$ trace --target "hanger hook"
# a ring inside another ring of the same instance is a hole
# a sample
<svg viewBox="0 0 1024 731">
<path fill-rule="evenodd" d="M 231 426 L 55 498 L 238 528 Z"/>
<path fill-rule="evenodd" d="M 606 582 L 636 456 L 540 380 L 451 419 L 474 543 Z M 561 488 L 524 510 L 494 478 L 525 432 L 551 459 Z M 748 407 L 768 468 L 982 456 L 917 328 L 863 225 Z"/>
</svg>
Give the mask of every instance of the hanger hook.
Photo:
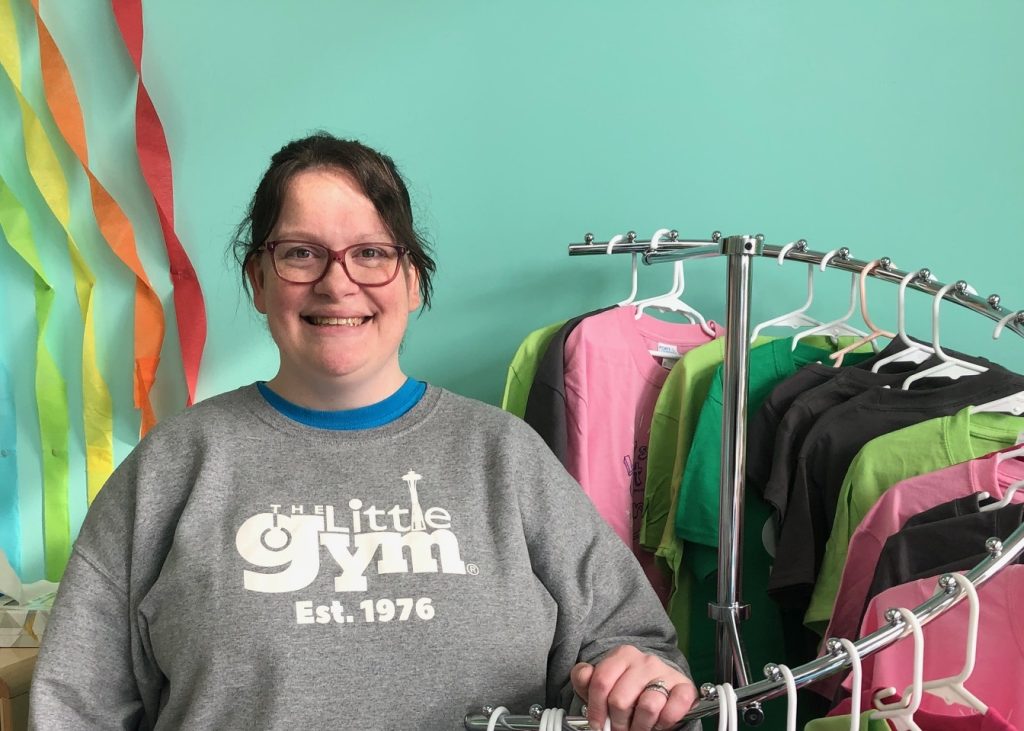
<svg viewBox="0 0 1024 731">
<path fill-rule="evenodd" d="M 833 258 L 839 254 L 839 249 L 834 249 L 824 254 L 820 263 L 820 270 L 824 272 L 826 269 L 828 264 Z"/>
<path fill-rule="evenodd" d="M 782 247 L 777 257 L 777 262 L 779 266 L 783 265 L 785 259 L 790 250 L 795 248 L 799 251 L 802 251 L 806 249 L 806 241 L 802 239 L 793 241 L 786 244 Z"/>
<path fill-rule="evenodd" d="M 1004 316 L 997 324 L 992 335 L 993 339 L 998 339 L 1006 326 L 1012 322 L 1019 325 L 1024 325 L 1024 309 Z"/>
<path fill-rule="evenodd" d="M 606 254 L 612 254 L 614 246 L 624 240 L 625 236 L 618 234 L 610 239 L 607 246 Z"/>
</svg>

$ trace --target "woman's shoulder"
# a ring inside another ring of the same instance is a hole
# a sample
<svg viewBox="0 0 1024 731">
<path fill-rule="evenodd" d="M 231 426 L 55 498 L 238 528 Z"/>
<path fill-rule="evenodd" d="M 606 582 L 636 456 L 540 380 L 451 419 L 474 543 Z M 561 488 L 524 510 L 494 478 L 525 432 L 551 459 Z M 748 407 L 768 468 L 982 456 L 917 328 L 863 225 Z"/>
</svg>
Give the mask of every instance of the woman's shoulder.
<svg viewBox="0 0 1024 731">
<path fill-rule="evenodd" d="M 223 432 L 229 430 L 237 430 L 243 421 L 255 415 L 260 396 L 256 384 L 250 384 L 230 391 L 207 398 L 159 421 L 140 443 L 140 447 L 148 441 L 166 442 L 187 439 L 191 440 L 202 434 Z"/>
<path fill-rule="evenodd" d="M 536 436 L 535 432 L 519 417 L 503 410 L 497 406 L 438 387 L 441 393 L 438 405 L 439 414 L 445 418 L 457 420 L 461 423 L 470 424 L 475 427 L 487 427 L 502 432 Z"/>
</svg>

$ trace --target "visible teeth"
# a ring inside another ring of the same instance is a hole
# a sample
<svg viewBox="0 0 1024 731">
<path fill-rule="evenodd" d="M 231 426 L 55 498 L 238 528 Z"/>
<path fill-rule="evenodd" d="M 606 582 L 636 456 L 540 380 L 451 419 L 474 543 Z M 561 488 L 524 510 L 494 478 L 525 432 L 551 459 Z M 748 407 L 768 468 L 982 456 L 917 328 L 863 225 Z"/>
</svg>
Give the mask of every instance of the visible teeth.
<svg viewBox="0 0 1024 731">
<path fill-rule="evenodd" d="M 320 317 L 312 316 L 308 318 L 314 325 L 340 325 L 354 327 L 362 324 L 365 318 L 359 317 L 346 318 Z"/>
</svg>

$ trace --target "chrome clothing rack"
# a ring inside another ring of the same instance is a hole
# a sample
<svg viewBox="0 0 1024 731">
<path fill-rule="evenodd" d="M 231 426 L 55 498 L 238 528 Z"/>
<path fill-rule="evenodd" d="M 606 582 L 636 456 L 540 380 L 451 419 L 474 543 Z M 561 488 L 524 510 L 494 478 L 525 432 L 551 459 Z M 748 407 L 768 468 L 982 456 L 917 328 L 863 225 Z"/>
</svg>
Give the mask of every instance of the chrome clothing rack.
<svg viewBox="0 0 1024 731">
<path fill-rule="evenodd" d="M 647 264 L 727 256 L 727 315 L 723 372 L 723 410 L 717 603 L 709 605 L 709 614 L 718 624 L 716 643 L 716 681 L 734 683 L 745 722 L 754 726 L 764 720 L 760 702 L 785 693 L 782 677 L 752 683 L 738 624 L 749 616 L 749 605 L 742 603 L 742 541 L 745 477 L 750 314 L 751 308 L 752 262 L 754 256 L 777 258 L 785 251 L 784 258 L 813 265 L 826 262 L 825 267 L 859 274 L 870 262 L 851 258 L 849 248 L 841 248 L 833 255 L 809 250 L 803 239 L 790 246 L 767 245 L 762 234 L 723 237 L 717 230 L 707 239 L 681 239 L 674 229 L 666 241 L 639 240 L 633 231 L 622 242 L 596 242 L 590 233 L 583 242 L 568 245 L 569 256 L 638 253 Z M 998 293 L 983 298 L 973 293 L 968 284 L 961 280 L 943 294 L 943 298 L 1000 323 L 1005 328 L 1024 338 L 1024 309 L 1015 313 L 1003 307 Z M 1004 549 L 997 539 L 989 539 L 991 555 L 967 576 L 979 586 L 1024 550 L 1024 529 L 1017 529 Z M 838 672 L 850 664 L 839 643 L 829 640 L 831 653 L 793 670 L 798 687 Z M 854 644 L 861 656 L 871 655 L 910 633 L 898 613 L 891 624 Z M 925 624 L 960 601 L 963 594 L 954 587 L 914 610 Z M 718 706 L 711 683 L 700 687 L 703 698 L 686 717 L 686 722 L 717 713 Z M 947 285 L 932 279 L 929 269 L 921 269 L 906 286 L 936 297 Z M 867 275 L 896 285 L 911 273 L 894 268 L 887 257 Z M 537 729 L 537 719 L 508 716 L 502 728 Z M 486 717 L 466 716 L 466 729 L 487 729 Z M 585 719 L 567 719 L 572 728 L 587 728 Z"/>
<path fill-rule="evenodd" d="M 1024 551 L 1024 525 L 1012 533 L 1005 543 L 996 538 L 987 539 L 985 548 L 990 554 L 964 576 L 978 589 L 1006 566 L 1012 564 Z M 827 641 L 828 654 L 791 670 L 798 688 L 808 685 L 849 667 L 851 663 L 849 654 L 835 638 Z M 963 600 L 967 592 L 950 576 L 946 574 L 939 579 L 936 594 L 912 610 L 922 626 L 934 620 Z M 889 624 L 852 643 L 857 655 L 863 659 L 884 649 L 898 640 L 911 634 L 911 628 L 897 611 L 890 610 L 887 614 Z M 769 665 L 764 669 L 768 679 L 736 688 L 737 702 L 742 707 L 781 696 L 786 694 L 785 682 L 775 665 Z M 701 699 L 674 729 L 680 729 L 691 721 L 717 714 L 720 707 L 712 685 L 706 684 L 701 687 Z M 524 730 L 538 729 L 537 719 L 532 716 L 504 716 L 496 728 Z M 485 713 L 466 715 L 465 728 L 472 731 L 486 729 L 491 709 L 484 709 Z M 586 718 L 570 717 L 565 720 L 573 729 L 589 729 Z"/>
</svg>

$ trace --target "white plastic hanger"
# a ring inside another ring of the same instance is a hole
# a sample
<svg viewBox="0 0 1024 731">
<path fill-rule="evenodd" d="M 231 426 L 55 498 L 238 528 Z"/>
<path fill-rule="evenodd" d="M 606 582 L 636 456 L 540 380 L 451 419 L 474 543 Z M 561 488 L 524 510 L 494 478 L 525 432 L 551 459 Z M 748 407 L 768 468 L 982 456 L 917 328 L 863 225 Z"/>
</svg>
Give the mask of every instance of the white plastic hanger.
<svg viewBox="0 0 1024 731">
<path fill-rule="evenodd" d="M 616 305 L 618 306 L 625 306 L 632 303 L 638 291 L 638 277 L 637 254 L 635 251 L 631 253 L 632 265 L 632 286 L 631 291 L 628 297 Z M 609 240 L 606 253 L 611 255 L 615 246 L 626 238 L 624 235 L 619 234 L 614 236 Z"/>
<path fill-rule="evenodd" d="M 979 508 L 979 512 L 991 512 L 1007 506 L 1011 503 L 1012 499 L 1016 492 L 1024 486 L 1024 479 L 1009 486 L 1000 500 L 981 507 Z"/>
<path fill-rule="evenodd" d="M 873 700 L 876 710 L 871 713 L 872 720 L 885 719 L 898 731 L 922 731 L 913 718 L 922 700 L 924 639 L 920 623 L 911 610 L 900 608 L 896 610 L 911 629 L 914 640 L 912 683 L 905 692 L 903 700 L 890 704 L 883 703 L 882 699 L 895 695 L 895 688 L 889 687 L 875 693 Z"/>
<path fill-rule="evenodd" d="M 787 694 L 787 702 L 786 731 L 796 731 L 797 707 L 797 690 L 793 674 L 789 667 L 783 664 L 778 664 L 777 666 L 785 682 Z"/>
<path fill-rule="evenodd" d="M 804 305 L 793 311 L 762 322 L 753 328 L 750 341 L 754 342 L 762 331 L 770 327 L 812 327 L 822 325 L 820 321 L 805 314 L 813 302 L 814 294 L 814 264 L 808 263 L 807 268 L 807 299 Z M 779 266 L 783 265 L 787 253 L 795 247 L 802 251 L 806 248 L 806 241 L 800 240 L 784 244 L 777 257 L 777 262 Z"/>
<path fill-rule="evenodd" d="M 862 687 L 862 666 L 860 657 L 853 643 L 849 639 L 842 638 L 837 640 L 847 653 L 851 664 L 851 713 L 850 731 L 859 731 L 860 721 L 860 710 Z"/>
<path fill-rule="evenodd" d="M 636 309 L 635 319 L 640 319 L 645 308 L 652 308 L 672 312 L 677 312 L 688 318 L 691 323 L 699 324 L 704 333 L 710 337 L 714 337 L 715 333 L 708 324 L 706 320 L 696 309 L 684 302 L 680 298 L 685 286 L 682 261 L 676 261 L 673 268 L 674 272 L 673 288 L 666 294 L 634 302 Z M 652 251 L 656 251 L 661 238 L 670 233 L 668 229 L 659 229 L 652 237 L 650 245 Z"/>
<path fill-rule="evenodd" d="M 831 322 L 827 322 L 799 333 L 793 337 L 791 349 L 795 350 L 799 341 L 807 336 L 822 334 L 835 336 L 842 335 L 853 335 L 859 337 L 865 336 L 867 334 L 851 326 L 847 322 L 856 310 L 857 284 L 857 275 L 852 273 L 851 278 L 850 307 L 847 313 L 840 318 Z M 840 250 L 832 250 L 824 255 L 820 264 L 821 271 L 825 271 L 828 263 Z"/>
<path fill-rule="evenodd" d="M 967 375 L 975 375 L 987 371 L 986 367 L 953 357 L 941 350 L 940 343 L 940 304 L 945 295 L 956 287 L 956 284 L 948 284 L 940 288 L 933 299 L 932 312 L 932 347 L 935 353 L 943 362 L 933 367 L 912 374 L 902 383 L 902 389 L 907 390 L 915 381 L 929 377 L 944 377 L 954 379 Z"/>
<path fill-rule="evenodd" d="M 987 412 L 1004 413 L 1016 416 L 1024 415 L 1024 391 L 1023 391 L 983 404 L 971 407 L 971 413 Z M 1024 317 L 1024 310 L 1003 317 L 996 326 L 993 332 L 993 339 L 998 339 L 1006 325 L 1012 320 L 1019 320 Z"/>
<path fill-rule="evenodd" d="M 870 262 L 862 268 L 859 275 L 860 307 L 861 315 L 870 332 L 865 336 L 855 341 L 849 345 L 829 355 L 834 362 L 835 367 L 840 367 L 846 355 L 868 343 L 875 345 L 875 341 L 880 337 L 885 337 L 891 339 L 895 338 L 896 334 L 882 329 L 873 323 L 868 313 L 867 300 L 866 280 L 871 271 L 883 265 L 883 260 L 879 259 Z M 888 260 L 885 260 L 887 270 L 891 265 Z"/>
<path fill-rule="evenodd" d="M 878 373 L 882 367 L 890 363 L 901 362 L 922 363 L 934 354 L 934 350 L 910 339 L 906 331 L 906 316 L 905 299 L 907 284 L 916 279 L 930 281 L 934 280 L 929 270 L 923 269 L 906 275 L 902 278 L 898 287 L 897 299 L 898 305 L 898 324 L 897 337 L 905 345 L 905 349 L 877 361 L 872 368 L 872 372 Z"/>
<path fill-rule="evenodd" d="M 1024 481 L 1020 481 L 1009 486 L 1000 500 L 985 506 L 979 507 L 979 512 L 987 512 L 1001 508 L 1009 505 L 1016 491 L 1024 486 Z M 1024 446 L 1019 448 L 999 453 L 996 457 L 996 467 L 1003 462 L 1011 459 L 1024 456 Z"/>
<path fill-rule="evenodd" d="M 953 573 L 948 575 L 957 582 L 967 596 L 969 607 L 969 615 L 966 636 L 965 660 L 960 673 L 947 678 L 931 680 L 923 683 L 922 688 L 930 694 L 940 698 L 948 704 L 957 704 L 965 706 L 984 714 L 988 712 L 988 706 L 962 685 L 970 676 L 975 666 L 977 639 L 979 620 L 979 601 L 976 589 L 972 582 L 961 573 Z"/>
<path fill-rule="evenodd" d="M 738 727 L 738 715 L 737 708 L 738 700 L 737 695 L 731 684 L 725 683 L 720 685 L 716 685 L 717 697 L 719 709 L 719 716 L 718 731 L 737 731 Z"/>
</svg>

